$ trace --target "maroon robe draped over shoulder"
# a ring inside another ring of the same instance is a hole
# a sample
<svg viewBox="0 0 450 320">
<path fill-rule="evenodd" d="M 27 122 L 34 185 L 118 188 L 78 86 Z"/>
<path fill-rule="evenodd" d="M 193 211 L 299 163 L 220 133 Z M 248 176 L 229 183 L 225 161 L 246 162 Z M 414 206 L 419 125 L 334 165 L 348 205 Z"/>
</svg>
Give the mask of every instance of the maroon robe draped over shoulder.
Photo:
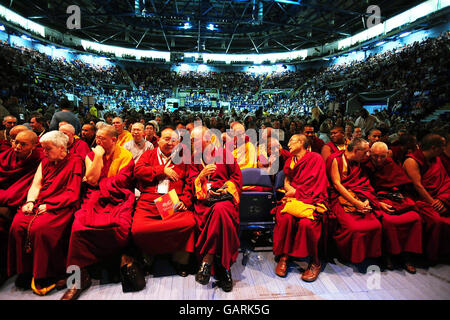
<svg viewBox="0 0 450 320">
<path fill-rule="evenodd" d="M 8 149 L 0 154 L 0 207 L 16 207 L 22 204 L 26 197 L 35 173 L 40 163 L 44 156 L 40 147 L 36 147 L 32 152 L 29 157 L 23 160 L 17 158 L 13 148 Z"/>
<path fill-rule="evenodd" d="M 276 222 L 273 235 L 273 252 L 275 256 L 284 255 L 300 258 L 311 256 L 316 257 L 318 256 L 319 243 L 322 232 L 322 225 L 323 217 L 314 213 L 315 220 L 304 218 L 298 218 L 286 212 L 282 213 L 283 204 L 279 204 L 275 209 L 276 218 Z M 307 151 L 305 155 L 291 168 L 292 157 L 287 160 L 284 168 L 285 176 L 289 178 L 291 186 L 296 189 L 295 198 L 303 203 L 315 205 L 320 203 L 325 205 L 328 209 L 328 196 L 327 192 L 328 182 L 326 174 L 325 164 L 321 156 L 317 153 Z"/>
<path fill-rule="evenodd" d="M 403 168 L 396 163 L 391 158 L 387 158 L 384 164 L 380 167 L 375 167 L 373 163 L 369 160 L 365 165 L 368 170 L 371 184 L 374 188 L 377 194 L 378 200 L 387 203 L 400 211 L 395 214 L 391 214 L 381 211 L 382 215 L 383 240 L 383 247 L 390 255 L 396 255 L 404 252 L 408 252 L 422 254 L 422 220 L 415 207 L 415 202 L 408 196 L 406 188 L 412 186 L 412 182 L 405 172 Z M 388 193 L 400 193 L 406 199 L 394 201 L 388 197 Z"/>
<path fill-rule="evenodd" d="M 421 183 L 426 190 L 430 194 L 432 198 L 441 200 L 446 207 L 447 213 L 442 215 L 432 207 L 429 203 L 424 201 L 417 196 L 416 203 L 419 213 L 422 217 L 425 225 L 423 237 L 424 237 L 424 252 L 429 260 L 436 261 L 440 256 L 450 254 L 450 218 L 449 214 L 450 206 L 450 179 L 445 169 L 442 164 L 440 157 L 436 157 L 434 161 L 430 163 L 425 158 L 421 150 L 417 149 L 413 153 L 407 156 L 413 159 L 418 163 L 421 175 Z"/>
<path fill-rule="evenodd" d="M 382 234 L 382 226 L 376 217 L 381 215 L 379 208 L 379 204 L 366 172 L 364 172 L 359 163 L 347 161 L 348 167 L 348 172 L 347 176 L 343 176 L 343 157 L 345 157 L 345 151 L 344 150 L 331 154 L 327 159 L 326 164 L 328 177 L 332 186 L 329 190 L 331 211 L 328 216 L 333 219 L 335 223 L 330 224 L 331 227 L 329 231 L 334 238 L 338 252 L 342 258 L 353 263 L 359 263 L 368 258 L 373 258 L 381 256 Z M 373 210 L 367 214 L 361 215 L 344 211 L 338 199 L 340 194 L 334 187 L 331 178 L 332 161 L 336 159 L 341 179 L 341 183 L 346 189 L 355 193 L 361 200 L 368 199 Z"/>
<path fill-rule="evenodd" d="M 311 151 L 314 152 L 321 154 L 322 147 L 325 145 L 324 141 L 316 136 L 315 137 L 314 135 L 313 140 L 310 146 L 311 147 Z"/>
<path fill-rule="evenodd" d="M 167 178 L 164 173 L 164 164 L 159 162 L 158 157 L 158 147 L 144 152 L 138 161 L 135 167 L 135 177 L 137 181 L 137 187 L 141 193 L 140 197 L 137 203 L 132 225 L 132 234 L 134 242 L 146 253 L 151 254 L 173 253 L 177 251 L 181 251 L 194 252 L 196 222 L 192 210 L 192 203 L 191 201 L 192 193 L 186 181 L 187 175 L 187 165 L 183 164 L 172 164 L 171 166 L 180 178 L 176 181 L 169 180 L 169 191 L 175 189 L 179 199 L 185 204 L 187 210 L 176 213 L 170 217 L 163 220 L 160 215 L 155 204 L 154 200 L 163 195 L 158 193 L 158 184 L 160 180 Z"/>
<path fill-rule="evenodd" d="M 91 150 L 89 146 L 84 140 L 77 138 L 75 138 L 73 143 L 71 147 L 69 148 L 69 152 L 72 153 L 78 154 L 83 159 L 85 159 L 87 155 L 91 152 Z"/>
<path fill-rule="evenodd" d="M 84 163 L 78 155 L 68 154 L 65 159 L 55 164 L 46 158 L 42 159 L 42 185 L 34 207 L 34 214 L 24 214 L 20 208 L 13 220 L 10 231 L 8 253 L 8 275 L 27 273 L 32 273 L 34 278 L 38 279 L 61 276 L 65 274 L 67 250 L 71 224 L 74 212 L 79 208 L 82 178 L 84 174 Z M 36 215 L 38 207 L 42 204 L 46 204 L 47 212 L 40 215 Z"/>
<path fill-rule="evenodd" d="M 22 160 L 17 158 L 13 148 L 10 148 L 0 154 L 0 207 L 8 207 L 14 215 L 18 208 L 25 200 L 33 179 L 35 173 L 43 157 L 42 149 L 37 146 L 27 158 Z M 8 241 L 8 235 L 12 220 L 8 217 L 0 216 L 0 269 L 6 269 Z"/>
<path fill-rule="evenodd" d="M 76 265 L 83 268 L 118 254 L 129 243 L 135 198 L 134 189 L 134 162 L 129 151 L 117 145 L 114 155 L 107 159 L 103 155 L 103 165 L 97 187 L 88 185 L 80 210 L 76 212 L 71 232 L 67 265 Z M 108 173 L 113 161 L 119 159 L 119 155 L 126 154 L 124 166 L 113 175 L 108 178 Z M 95 159 L 92 151 L 88 156 L 91 160 Z"/>
<path fill-rule="evenodd" d="M 193 161 L 189 168 L 188 183 L 190 183 L 193 189 L 194 216 L 196 220 L 198 233 L 195 248 L 198 255 L 203 256 L 207 254 L 215 254 L 221 257 L 221 265 L 227 269 L 236 261 L 240 244 L 238 235 L 239 221 L 239 203 L 229 200 L 218 202 L 209 207 L 205 205 L 204 200 L 197 198 L 195 184 L 195 180 L 203 168 L 203 164 L 195 164 Z M 212 188 L 220 188 L 228 181 L 232 182 L 239 197 L 242 191 L 242 174 L 239 166 L 231 153 L 222 148 L 216 148 L 213 156 L 218 155 L 222 155 L 223 159 L 233 159 L 233 164 L 226 164 L 227 161 L 223 160 L 222 164 L 216 163 L 217 168 L 215 172 L 209 179 Z M 206 163 L 210 163 L 207 159 Z M 214 273 L 214 266 L 212 271 Z"/>
<path fill-rule="evenodd" d="M 448 156 L 444 153 L 443 152 L 440 156 L 441 161 L 446 171 L 448 176 L 450 176 L 450 157 Z"/>
</svg>

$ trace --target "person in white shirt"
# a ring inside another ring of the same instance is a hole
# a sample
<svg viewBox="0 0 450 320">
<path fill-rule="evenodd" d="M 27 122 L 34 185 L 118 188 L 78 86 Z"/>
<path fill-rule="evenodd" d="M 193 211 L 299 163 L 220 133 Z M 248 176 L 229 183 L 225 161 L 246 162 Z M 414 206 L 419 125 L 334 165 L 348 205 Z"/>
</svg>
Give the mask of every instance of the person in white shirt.
<svg viewBox="0 0 450 320">
<path fill-rule="evenodd" d="M 146 150 L 150 150 L 154 148 L 152 143 L 144 139 L 145 134 L 144 131 L 144 126 L 141 122 L 137 122 L 132 125 L 131 132 L 133 139 L 125 143 L 123 147 L 132 153 L 134 162 L 137 163 L 140 157 Z"/>
</svg>

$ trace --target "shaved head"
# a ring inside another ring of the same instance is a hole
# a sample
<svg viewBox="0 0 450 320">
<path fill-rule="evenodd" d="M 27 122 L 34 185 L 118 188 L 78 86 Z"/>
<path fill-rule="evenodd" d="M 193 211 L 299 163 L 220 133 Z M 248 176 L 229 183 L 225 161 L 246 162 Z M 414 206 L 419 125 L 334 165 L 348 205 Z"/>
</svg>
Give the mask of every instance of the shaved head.
<svg viewBox="0 0 450 320">
<path fill-rule="evenodd" d="M 20 131 L 16 136 L 16 139 L 25 139 L 29 141 L 34 145 L 37 145 L 38 141 L 38 137 L 36 133 L 33 131 L 28 129 Z"/>
<path fill-rule="evenodd" d="M 18 132 L 13 143 L 14 152 L 19 159 L 23 159 L 27 158 L 36 147 L 36 146 L 38 142 L 38 138 L 35 132 L 31 130 L 27 129 L 22 131 Z"/>
<path fill-rule="evenodd" d="M 119 138 L 118 137 L 118 133 L 115 127 L 110 125 L 104 125 L 97 131 L 101 132 L 100 131 L 111 137 Z"/>
<path fill-rule="evenodd" d="M 59 127 L 59 131 L 60 131 L 65 133 L 66 131 L 72 134 L 73 136 L 75 133 L 75 129 L 73 125 L 69 124 L 64 124 Z"/>
<path fill-rule="evenodd" d="M 17 134 L 23 131 L 29 130 L 29 128 L 23 125 L 19 125 L 12 127 L 9 134 L 10 134 L 11 140 L 14 140 L 16 138 Z"/>
<path fill-rule="evenodd" d="M 378 167 L 382 167 L 385 162 L 388 156 L 388 147 L 385 143 L 381 142 L 375 142 L 370 149 L 370 159 L 375 166 Z"/>
<path fill-rule="evenodd" d="M 388 146 L 383 142 L 375 142 L 372 146 L 370 150 L 372 151 L 370 152 L 388 152 Z"/>
</svg>

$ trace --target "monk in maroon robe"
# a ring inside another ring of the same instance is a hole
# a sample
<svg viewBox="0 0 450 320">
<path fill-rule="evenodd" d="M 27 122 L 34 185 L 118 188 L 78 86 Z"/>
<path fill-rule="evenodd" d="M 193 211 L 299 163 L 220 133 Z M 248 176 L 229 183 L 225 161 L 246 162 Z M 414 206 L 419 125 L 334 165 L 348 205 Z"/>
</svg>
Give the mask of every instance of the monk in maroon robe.
<svg viewBox="0 0 450 320">
<path fill-rule="evenodd" d="M 410 253 L 418 254 L 422 254 L 422 220 L 415 207 L 415 202 L 409 197 L 407 188 L 412 186 L 412 182 L 401 167 L 388 157 L 388 148 L 386 144 L 382 142 L 375 142 L 372 146 L 370 152 L 370 161 L 366 162 L 364 166 L 368 169 L 371 184 L 374 188 L 383 210 L 381 219 L 384 239 L 383 246 L 386 265 L 388 269 L 393 270 L 393 264 L 390 256 L 402 254 L 404 260 L 403 264 L 406 270 L 410 273 L 416 273 L 415 268 L 411 260 Z"/>
<path fill-rule="evenodd" d="M 41 148 L 37 148 L 37 135 L 32 131 L 27 129 L 18 133 L 13 140 L 14 147 L 0 153 L 0 260 L 0 285 L 7 277 L 6 267 L 9 229 L 14 215 L 17 211 L 17 209 L 24 201 L 38 166 L 43 156 Z"/>
<path fill-rule="evenodd" d="M 276 274 L 282 277 L 287 275 L 287 265 L 289 257 L 300 258 L 310 257 L 311 261 L 308 268 L 302 275 L 302 280 L 310 282 L 315 281 L 320 273 L 321 267 L 319 256 L 319 241 L 321 237 L 323 215 L 327 211 L 328 201 L 327 189 L 328 185 L 324 161 L 318 153 L 307 151 L 308 139 L 303 134 L 296 134 L 291 137 L 288 145 L 291 156 L 284 167 L 285 177 L 284 189 L 286 193 L 281 203 L 276 209 L 276 222 L 273 237 L 273 253 L 279 260 L 275 270 Z M 293 206 L 295 210 L 290 211 L 289 206 Z"/>
<path fill-rule="evenodd" d="M 242 175 L 239 166 L 231 153 L 222 148 L 215 146 L 211 141 L 211 134 L 206 127 L 195 127 L 190 135 L 193 142 L 193 157 L 188 180 L 193 187 L 194 215 L 196 219 L 198 231 L 197 241 L 195 246 L 197 254 L 202 257 L 202 262 L 199 270 L 196 275 L 196 281 L 204 285 L 208 284 L 211 273 L 215 273 L 219 280 L 219 285 L 225 291 L 232 291 L 232 280 L 230 268 L 237 258 L 240 245 L 238 234 L 239 222 L 239 203 L 242 190 Z M 218 199 L 222 198 L 222 201 L 214 202 L 214 198 Z"/>
<path fill-rule="evenodd" d="M 97 145 L 93 152 L 89 153 L 85 160 L 86 164 L 86 174 L 87 190 L 82 202 L 80 210 L 76 211 L 71 233 L 67 262 L 67 266 L 76 265 L 81 269 L 81 287 L 74 286 L 68 289 L 62 298 L 64 300 L 70 300 L 77 299 L 82 292 L 90 286 L 91 282 L 87 267 L 108 258 L 121 254 L 122 250 L 128 245 L 131 233 L 132 214 L 135 200 L 133 175 L 134 169 L 134 163 L 131 152 L 116 144 L 118 136 L 117 131 L 111 125 L 106 125 L 97 131 Z M 122 265 L 130 263 L 124 261 L 124 255 L 122 255 Z"/>
<path fill-rule="evenodd" d="M 379 204 L 373 188 L 370 184 L 368 176 L 363 170 L 360 163 L 366 161 L 369 148 L 368 142 L 360 138 L 354 138 L 348 145 L 346 150 L 339 151 L 329 156 L 326 163 L 328 176 L 331 184 L 330 193 L 330 200 L 331 210 L 329 217 L 336 222 L 335 230 L 331 230 L 340 257 L 353 263 L 360 263 L 367 258 L 373 258 L 381 256 L 382 232 L 382 227 L 376 216 L 382 215 L 379 211 Z"/>
<path fill-rule="evenodd" d="M 174 163 L 172 159 L 172 153 L 179 140 L 178 134 L 174 130 L 167 128 L 162 131 L 158 144 L 158 148 L 144 152 L 135 166 L 135 176 L 137 180 L 137 187 L 141 193 L 133 218 L 132 233 L 134 243 L 147 254 L 152 255 L 172 253 L 177 271 L 181 276 L 188 276 L 189 253 L 194 253 L 196 221 L 192 212 L 191 191 L 186 181 L 187 175 L 187 165 L 183 163 Z M 163 219 L 157 208 L 154 200 L 166 194 L 171 190 L 175 190 L 180 202 L 176 204 L 175 214 Z"/>
<path fill-rule="evenodd" d="M 307 137 L 309 141 L 309 145 L 308 150 L 314 152 L 321 154 L 322 149 L 325 144 L 324 141 L 316 136 L 315 133 L 314 125 L 310 124 L 305 124 L 303 128 L 302 133 Z"/>
<path fill-rule="evenodd" d="M 64 124 L 59 127 L 59 131 L 60 131 L 67 135 L 69 139 L 69 142 L 68 147 L 69 153 L 74 153 L 80 155 L 81 159 L 85 159 L 87 155 L 91 152 L 91 150 L 88 144 L 83 140 L 77 137 L 75 137 L 75 128 L 70 124 Z"/>
<path fill-rule="evenodd" d="M 423 138 L 420 145 L 420 149 L 418 149 L 408 156 L 403 165 L 407 174 L 411 179 L 417 194 L 415 199 L 418 211 L 422 217 L 424 222 L 424 253 L 433 264 L 440 258 L 450 254 L 450 219 L 449 215 L 450 207 L 450 179 L 443 165 L 439 156 L 442 152 L 445 141 L 444 137 L 434 134 L 429 134 Z"/>
<path fill-rule="evenodd" d="M 40 140 L 45 155 L 34 176 L 32 184 L 28 192 L 26 202 L 17 212 L 11 226 L 8 246 L 8 275 L 19 274 L 15 284 L 26 289 L 31 287 L 36 294 L 44 295 L 55 287 L 57 280 L 63 278 L 66 270 L 65 266 L 69 232 L 74 213 L 79 206 L 80 198 L 81 183 L 84 172 L 84 168 L 82 160 L 78 155 L 68 154 L 66 148 L 68 140 L 64 134 L 57 131 L 52 131 L 43 135 Z"/>
<path fill-rule="evenodd" d="M 417 144 L 416 137 L 410 134 L 402 134 L 399 138 L 390 145 L 389 150 L 389 155 L 398 165 L 402 166 L 407 157 L 407 155 L 414 152 L 417 148 Z"/>
<path fill-rule="evenodd" d="M 14 140 L 10 135 L 10 131 L 17 123 L 17 118 L 11 115 L 6 115 L 8 116 L 5 116 L 2 123 L 5 128 L 6 129 L 0 130 L 0 152 L 2 152 L 9 149 L 12 145 L 12 140 Z"/>
<path fill-rule="evenodd" d="M 335 126 L 331 129 L 330 134 L 330 136 L 331 140 L 322 147 L 321 154 L 325 162 L 329 156 L 330 155 L 341 150 L 345 150 L 347 143 L 347 141 L 345 135 L 345 131 L 343 127 L 339 126 Z"/>
</svg>

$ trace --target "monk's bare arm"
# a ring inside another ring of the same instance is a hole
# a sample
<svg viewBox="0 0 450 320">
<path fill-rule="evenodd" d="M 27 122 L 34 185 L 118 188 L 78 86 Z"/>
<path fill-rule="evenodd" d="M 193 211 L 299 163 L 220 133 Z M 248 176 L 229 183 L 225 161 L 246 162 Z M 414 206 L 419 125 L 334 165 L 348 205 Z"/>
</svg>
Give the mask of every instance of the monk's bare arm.
<svg viewBox="0 0 450 320">
<path fill-rule="evenodd" d="M 30 201 L 36 201 L 37 198 L 39 194 L 42 184 L 42 162 L 38 167 L 38 168 L 34 176 L 32 184 L 28 192 L 27 198 L 27 202 Z"/>
<path fill-rule="evenodd" d="M 427 202 L 431 204 L 432 204 L 434 200 L 421 183 L 421 176 L 418 164 L 415 160 L 411 158 L 407 158 L 404 163 L 403 166 L 407 174 L 412 181 L 413 184 L 416 190 L 419 194 L 422 199 Z"/>
<path fill-rule="evenodd" d="M 331 149 L 328 145 L 324 145 L 322 148 L 321 152 L 322 158 L 323 158 L 325 162 L 326 161 L 328 157 L 329 157 L 331 153 Z"/>
<path fill-rule="evenodd" d="M 360 203 L 360 201 L 359 201 L 353 197 L 350 193 L 341 183 L 340 175 L 338 167 L 337 160 L 333 158 L 331 172 L 331 176 L 332 182 L 335 188 L 342 196 L 356 207 L 359 207 Z"/>
<path fill-rule="evenodd" d="M 95 155 L 93 161 L 90 160 L 88 156 L 87 156 L 85 160 L 86 166 L 86 175 L 85 175 L 87 183 L 93 186 L 97 185 L 100 178 L 101 170 L 103 166 L 103 157 L 98 155 Z"/>
<path fill-rule="evenodd" d="M 290 181 L 291 180 L 287 177 L 285 177 L 284 186 L 285 191 L 286 191 L 285 195 L 289 197 L 294 197 L 296 192 L 296 190 L 295 188 L 291 186 Z"/>
</svg>

